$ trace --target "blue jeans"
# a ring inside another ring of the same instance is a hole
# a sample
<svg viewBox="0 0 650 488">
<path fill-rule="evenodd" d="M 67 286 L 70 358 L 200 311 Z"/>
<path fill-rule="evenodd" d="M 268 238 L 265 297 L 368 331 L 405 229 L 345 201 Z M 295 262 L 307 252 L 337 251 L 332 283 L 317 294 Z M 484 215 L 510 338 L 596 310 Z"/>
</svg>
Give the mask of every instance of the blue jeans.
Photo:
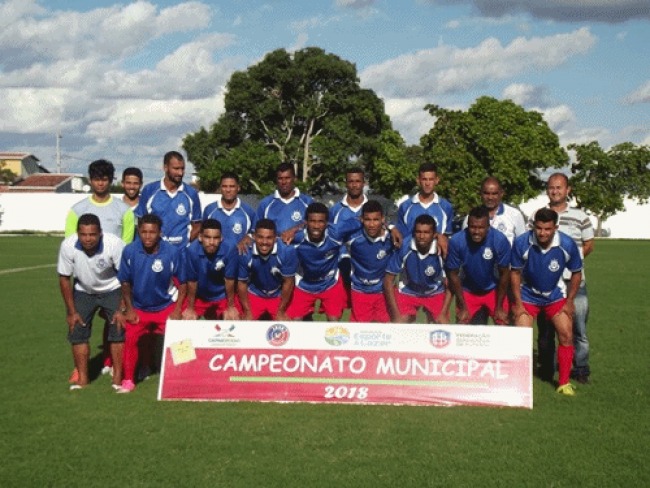
<svg viewBox="0 0 650 488">
<path fill-rule="evenodd" d="M 589 312 L 586 283 L 582 285 L 579 289 L 574 301 L 575 309 L 573 324 L 574 347 L 575 349 L 572 376 L 590 376 L 589 357 L 589 344 L 587 334 L 587 323 Z M 550 319 L 541 315 L 537 317 L 538 331 L 538 340 L 537 338 L 539 371 L 542 376 L 552 377 L 556 369 L 555 364 L 555 329 Z"/>
</svg>

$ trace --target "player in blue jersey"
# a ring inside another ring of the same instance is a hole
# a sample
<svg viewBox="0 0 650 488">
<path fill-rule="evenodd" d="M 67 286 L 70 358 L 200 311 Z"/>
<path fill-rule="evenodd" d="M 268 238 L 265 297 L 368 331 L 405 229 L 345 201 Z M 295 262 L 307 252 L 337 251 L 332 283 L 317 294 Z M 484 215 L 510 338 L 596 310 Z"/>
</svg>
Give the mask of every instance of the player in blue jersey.
<svg viewBox="0 0 650 488">
<path fill-rule="evenodd" d="M 329 222 L 335 225 L 340 222 L 352 218 L 360 218 L 362 206 L 369 200 L 363 191 L 365 184 L 365 174 L 363 169 L 359 167 L 347 168 L 345 178 L 346 194 L 342 199 L 334 204 L 330 210 Z"/>
<path fill-rule="evenodd" d="M 277 236 L 275 224 L 271 219 L 261 219 L 257 221 L 252 244 L 239 258 L 238 281 L 238 296 L 243 309 L 243 318 L 247 320 L 258 320 L 262 318 L 270 318 L 274 320 L 289 320 L 287 309 L 291 300 L 295 285 L 295 277 L 298 265 L 297 255 L 294 247 L 284 244 Z"/>
<path fill-rule="evenodd" d="M 383 288 L 388 308 L 392 321 L 400 323 L 415 321 L 418 309 L 424 308 L 430 322 L 445 323 L 449 322 L 449 310 L 451 302 L 451 294 L 447 288 L 442 259 L 438 254 L 437 243 L 437 228 L 435 219 L 431 215 L 423 214 L 416 218 L 414 228 L 410 238 L 406 239 L 402 247 L 392 255 L 389 261 L 384 279 Z M 395 279 L 399 276 L 398 292 L 395 291 Z"/>
<path fill-rule="evenodd" d="M 256 217 L 255 212 L 251 207 L 240 199 L 238 195 L 240 190 L 239 178 L 234 172 L 225 172 L 221 175 L 220 184 L 220 196 L 218 196 L 217 201 L 209 204 L 205 208 L 203 214 L 203 220 L 212 219 L 218 220 L 221 224 L 223 241 L 233 247 L 237 246 L 241 240 L 251 233 L 255 226 Z"/>
<path fill-rule="evenodd" d="M 558 231 L 558 213 L 548 208 L 542 208 L 536 212 L 533 221 L 533 229 L 516 239 L 512 250 L 511 271 L 511 283 L 514 300 L 512 309 L 515 325 L 531 327 L 536 316 L 541 312 L 552 321 L 558 336 L 559 344 L 557 355 L 559 374 L 558 393 L 571 396 L 575 395 L 575 388 L 569 381 L 574 353 L 572 320 L 575 309 L 574 301 L 580 285 L 582 272 L 582 261 L 578 248 L 570 236 Z M 572 274 L 567 288 L 562 278 L 565 269 Z"/>
<path fill-rule="evenodd" d="M 341 242 L 332 236 L 332 230 L 328 228 L 328 219 L 329 213 L 327 207 L 319 202 L 313 202 L 306 209 L 306 227 L 297 237 L 298 243 L 294 244 L 297 254 L 300 270 L 292 300 L 286 314 L 293 319 L 302 319 L 314 312 L 314 305 L 317 300 L 321 301 L 320 308 L 329 321 L 336 321 L 340 319 L 346 304 L 345 290 L 339 277 L 338 266 L 338 258 L 340 250 Z"/>
<path fill-rule="evenodd" d="M 484 206 L 472 208 L 469 214 L 467 228 L 450 238 L 447 258 L 445 263 L 450 287 L 456 299 L 457 310 L 456 315 L 458 323 L 486 324 L 486 316 L 492 317 L 497 324 L 506 324 L 508 320 L 508 306 L 507 293 L 509 282 L 509 270 L 511 254 L 511 247 L 506 235 L 490 226 L 489 221 L 489 210 Z M 486 310 L 488 314 L 480 314 L 481 310 Z"/>
<path fill-rule="evenodd" d="M 148 214 L 157 215 L 162 221 L 162 239 L 181 249 L 197 237 L 200 228 L 201 216 L 201 206 L 198 193 L 193 187 L 183 182 L 185 167 L 184 157 L 176 151 L 171 151 L 165 154 L 163 161 L 164 176 L 161 180 L 147 184 L 143 189 L 135 214 L 139 219 Z"/>
<path fill-rule="evenodd" d="M 345 244 L 351 259 L 351 322 L 389 322 L 390 318 L 383 292 L 383 283 L 387 265 L 394 248 L 390 233 L 385 229 L 384 214 L 381 204 L 375 200 L 369 200 L 362 206 L 361 217 L 362 228 L 352 234 Z"/>
<path fill-rule="evenodd" d="M 402 235 L 407 236 L 412 235 L 416 218 L 420 215 L 425 214 L 431 215 L 434 219 L 439 233 L 450 235 L 452 234 L 452 225 L 454 217 L 454 211 L 450 202 L 438 195 L 435 190 L 439 182 L 439 178 L 436 166 L 432 163 L 422 163 L 419 168 L 417 182 L 420 191 L 415 195 L 408 198 L 399 205 L 396 225 Z"/>
<path fill-rule="evenodd" d="M 209 319 L 237 320 L 240 316 L 235 304 L 236 281 L 238 262 L 238 256 L 236 246 L 223 242 L 221 222 L 214 219 L 207 219 L 202 222 L 198 239 L 194 241 L 183 251 L 185 256 L 185 275 L 187 283 L 186 307 L 182 315 L 183 319 L 194 320 L 203 316 Z"/>
<path fill-rule="evenodd" d="M 135 389 L 135 373 L 139 355 L 138 347 L 141 339 L 147 332 L 163 336 L 167 319 L 181 319 L 182 305 L 186 295 L 186 280 L 184 275 L 183 254 L 176 247 L 162 239 L 162 221 L 157 215 L 147 214 L 140 219 L 138 225 L 138 239 L 124 248 L 118 276 L 122 290 L 122 299 L 125 306 L 124 312 L 118 316 L 118 324 L 125 329 L 124 362 L 124 377 L 119 393 L 128 393 Z M 174 285 L 173 278 L 179 284 Z"/>
<path fill-rule="evenodd" d="M 295 185 L 296 179 L 295 169 L 292 163 L 280 163 L 276 170 L 276 191 L 262 199 L 257 209 L 257 219 L 266 218 L 273 220 L 277 228 L 277 232 L 285 243 L 291 243 L 295 235 L 304 225 L 306 208 L 314 201 L 311 197 L 301 193 Z"/>
</svg>

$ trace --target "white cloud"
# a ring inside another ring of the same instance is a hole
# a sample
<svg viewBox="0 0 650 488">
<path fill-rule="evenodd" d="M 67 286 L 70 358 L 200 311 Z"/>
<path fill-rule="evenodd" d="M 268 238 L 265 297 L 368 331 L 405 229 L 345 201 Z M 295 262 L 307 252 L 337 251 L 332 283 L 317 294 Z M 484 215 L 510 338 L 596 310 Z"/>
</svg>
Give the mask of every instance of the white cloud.
<svg viewBox="0 0 650 488">
<path fill-rule="evenodd" d="M 59 127 L 66 101 L 70 96 L 70 91 L 66 89 L 48 88 L 12 88 L 0 90 L 0 104 L 4 109 L 1 123 L 2 131 L 21 134 L 55 132 Z"/>
<path fill-rule="evenodd" d="M 424 106 L 429 102 L 423 98 L 414 98 L 408 99 L 398 98 L 390 99 L 384 100 L 386 112 L 390 117 L 393 124 L 408 144 L 418 144 L 421 136 L 425 134 L 433 127 L 435 120 L 428 112 L 424 110 Z"/>
<path fill-rule="evenodd" d="M 597 40 L 586 27 L 568 33 L 545 37 L 536 37 L 528 39 L 521 37 L 504 46 L 496 38 L 488 38 L 475 47 L 463 49 L 452 46 L 444 45 L 410 54 L 403 55 L 383 63 L 368 67 L 360 75 L 364 84 L 373 88 L 382 95 L 401 97 L 427 96 L 465 91 L 482 86 L 491 81 L 506 79 L 522 73 L 551 69 L 561 65 L 574 56 L 587 53 Z"/>
<path fill-rule="evenodd" d="M 517 104 L 522 105 L 533 105 L 548 106 L 548 89 L 542 86 L 538 86 L 527 84 L 515 83 L 507 86 L 503 91 L 503 98 L 511 100 Z"/>
<path fill-rule="evenodd" d="M 633 104 L 646 103 L 650 102 L 650 80 L 649 80 L 632 92 L 625 97 L 625 102 L 629 104 Z"/>
</svg>

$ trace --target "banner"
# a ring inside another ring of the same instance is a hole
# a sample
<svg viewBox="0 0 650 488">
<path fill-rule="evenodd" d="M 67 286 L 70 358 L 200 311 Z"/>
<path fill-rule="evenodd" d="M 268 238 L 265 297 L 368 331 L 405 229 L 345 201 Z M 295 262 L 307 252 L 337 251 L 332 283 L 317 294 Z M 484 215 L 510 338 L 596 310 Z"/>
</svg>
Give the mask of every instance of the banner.
<svg viewBox="0 0 650 488">
<path fill-rule="evenodd" d="M 532 328 L 422 324 L 384 324 L 309 322 L 211 321 L 170 321 L 167 325 L 158 400 L 259 401 L 434 405 L 484 405 L 532 408 Z"/>
</svg>

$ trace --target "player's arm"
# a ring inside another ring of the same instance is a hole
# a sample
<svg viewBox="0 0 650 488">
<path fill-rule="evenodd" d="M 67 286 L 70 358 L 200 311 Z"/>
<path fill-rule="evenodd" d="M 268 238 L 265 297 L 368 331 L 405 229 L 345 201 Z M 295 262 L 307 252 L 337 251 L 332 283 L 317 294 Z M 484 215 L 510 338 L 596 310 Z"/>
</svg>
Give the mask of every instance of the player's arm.
<svg viewBox="0 0 650 488">
<path fill-rule="evenodd" d="M 198 282 L 193 280 L 189 280 L 186 284 L 186 309 L 182 313 L 182 318 L 186 320 L 197 320 L 197 315 L 195 309 L 196 295 L 198 287 Z"/>
<path fill-rule="evenodd" d="M 124 306 L 121 316 L 116 315 L 116 322 L 118 329 L 124 328 L 125 322 L 133 323 L 137 323 L 139 319 L 134 309 L 132 301 L 132 288 L 131 283 L 127 281 L 123 281 L 121 284 L 121 293 L 122 297 L 121 299 Z"/>
<path fill-rule="evenodd" d="M 532 318 L 528 313 L 524 307 L 521 295 L 521 269 L 511 269 L 510 276 L 511 288 L 514 302 L 512 309 L 513 317 L 515 325 L 522 326 L 532 326 Z"/>
<path fill-rule="evenodd" d="M 195 221 L 190 223 L 190 234 L 189 238 L 190 242 L 195 240 L 198 236 L 200 232 L 201 225 L 201 221 Z"/>
<path fill-rule="evenodd" d="M 510 283 L 510 271 L 509 267 L 498 267 L 499 279 L 496 292 L 496 301 L 497 299 L 494 318 L 495 324 L 502 325 L 506 325 L 508 322 L 508 312 L 503 308 L 504 300 L 507 294 L 508 287 Z"/>
<path fill-rule="evenodd" d="M 276 318 L 278 320 L 286 321 L 291 320 L 287 315 L 286 312 L 291 300 L 295 286 L 295 276 L 284 276 L 281 289 L 281 301 L 278 310 Z"/>
<path fill-rule="evenodd" d="M 252 320 L 252 312 L 250 304 L 248 297 L 248 282 L 240 279 L 237 283 L 237 292 L 239 299 L 241 305 L 243 310 L 242 320 Z"/>
<path fill-rule="evenodd" d="M 76 310 L 74 303 L 73 287 L 70 276 L 59 275 L 59 282 L 61 294 L 66 308 L 66 321 L 71 332 L 77 323 L 84 326 L 83 320 Z"/>
<path fill-rule="evenodd" d="M 436 235 L 438 254 L 444 259 L 448 258 L 447 257 L 449 246 L 449 237 L 443 233 L 438 232 Z"/>
<path fill-rule="evenodd" d="M 594 251 L 594 239 L 589 239 L 591 240 L 583 241 L 583 254 L 584 258 L 585 258 Z"/>
<path fill-rule="evenodd" d="M 575 311 L 575 305 L 574 301 L 577 294 L 578 293 L 582 278 L 582 270 L 577 270 L 579 271 L 572 272 L 572 274 L 567 287 L 567 298 L 564 306 L 561 311 L 573 318 Z"/>
<path fill-rule="evenodd" d="M 305 226 L 304 222 L 286 230 L 281 233 L 281 239 L 285 244 L 290 245 L 294 240 L 296 233 L 301 230 Z"/>
<path fill-rule="evenodd" d="M 174 320 L 180 320 L 182 317 L 182 310 L 183 304 L 187 296 L 187 282 L 182 282 L 177 285 L 178 293 L 177 301 L 175 302 L 175 306 L 172 312 L 169 317 L 169 319 Z"/>
<path fill-rule="evenodd" d="M 464 324 L 468 323 L 470 319 L 466 303 L 464 298 L 460 276 L 459 269 L 447 269 L 447 274 L 450 291 L 451 291 L 456 300 L 456 308 L 457 306 L 456 317 L 457 323 Z"/>
<path fill-rule="evenodd" d="M 397 305 L 397 302 L 395 294 L 395 288 L 394 284 L 396 275 L 388 272 L 384 275 L 383 284 L 383 291 L 388 311 L 393 322 L 398 323 L 406 323 L 406 318 L 401 314 Z"/>
<path fill-rule="evenodd" d="M 452 295 L 451 291 L 448 287 L 445 291 L 445 294 L 443 303 L 440 314 L 435 318 L 436 323 L 441 324 L 448 324 L 450 321 L 450 309 L 452 301 Z"/>
<path fill-rule="evenodd" d="M 224 312 L 223 320 L 239 320 L 240 316 L 238 311 L 235 305 L 236 281 L 234 278 L 225 278 L 224 280 L 227 304 L 227 308 Z"/>
</svg>

